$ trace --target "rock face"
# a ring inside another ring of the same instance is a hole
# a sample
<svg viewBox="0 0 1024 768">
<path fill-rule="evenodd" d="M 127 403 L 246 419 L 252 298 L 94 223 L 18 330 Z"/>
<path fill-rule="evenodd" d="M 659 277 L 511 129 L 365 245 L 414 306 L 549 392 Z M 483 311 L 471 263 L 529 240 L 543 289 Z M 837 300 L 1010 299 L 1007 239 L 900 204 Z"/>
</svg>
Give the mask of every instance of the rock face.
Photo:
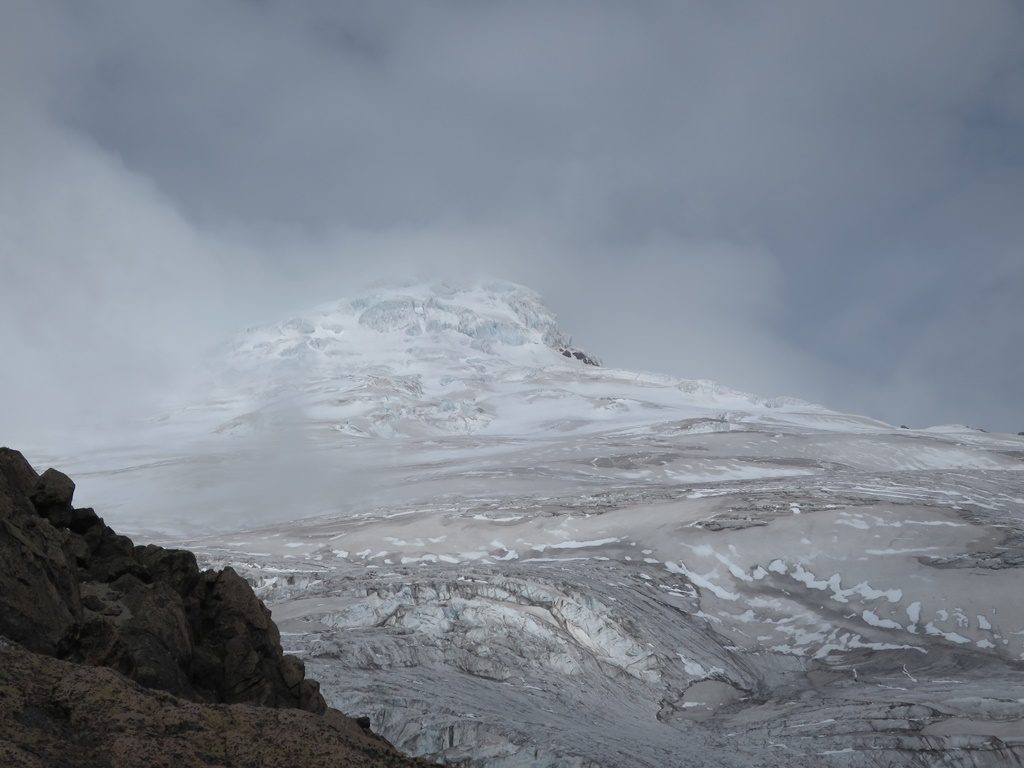
<svg viewBox="0 0 1024 768">
<path fill-rule="evenodd" d="M 191 552 L 136 545 L 127 537 L 116 534 L 92 510 L 73 508 L 74 482 L 53 468 L 38 476 L 19 452 L 0 448 L 3 527 L 0 554 L 13 567 L 2 575 L 0 633 L 34 651 L 114 669 L 143 685 L 197 700 L 301 708 L 321 715 L 326 707 L 316 682 L 305 678 L 302 661 L 282 653 L 279 633 L 266 608 L 243 579 L 230 569 L 201 573 Z"/>
<path fill-rule="evenodd" d="M 40 515 L 31 498 L 34 494 L 43 498 L 49 484 L 37 475 L 20 453 L 0 448 L 0 562 L 4 563 L 0 593 L 0 633 L 37 651 L 53 655 L 65 655 L 71 652 L 84 615 L 70 534 L 56 528 Z M 41 508 L 49 512 L 50 505 L 45 504 Z"/>
<path fill-rule="evenodd" d="M 142 763 L 158 766 L 180 754 L 195 754 L 194 762 L 231 753 L 217 765 L 329 765 L 330 750 L 343 741 L 366 754 L 344 765 L 412 765 L 350 718 L 327 709 L 317 682 L 306 678 L 302 660 L 282 653 L 279 633 L 269 611 L 234 570 L 200 571 L 192 552 L 134 545 L 129 538 L 114 533 L 93 510 L 73 508 L 74 482 L 53 468 L 39 476 L 19 452 L 0 447 L 0 636 L 23 646 L 2 645 L 0 655 L 0 765 L 65 765 L 63 739 L 82 743 L 86 754 L 96 753 L 95 765 L 134 765 Z M 300 712 L 289 714 L 263 709 L 203 708 L 203 703 L 256 705 Z M 263 728 L 278 729 L 280 740 L 257 735 Z M 74 765 L 93 765 L 93 760 L 74 758 Z M 104 733 L 114 741 L 110 755 Z M 174 694 L 164 696 L 137 686 Z M 188 706 L 174 696 L 197 703 Z"/>
<path fill-rule="evenodd" d="M 596 358 L 580 350 L 569 347 L 564 347 L 559 349 L 560 354 L 564 357 L 578 360 L 587 365 L 598 367 L 601 365 Z"/>
</svg>

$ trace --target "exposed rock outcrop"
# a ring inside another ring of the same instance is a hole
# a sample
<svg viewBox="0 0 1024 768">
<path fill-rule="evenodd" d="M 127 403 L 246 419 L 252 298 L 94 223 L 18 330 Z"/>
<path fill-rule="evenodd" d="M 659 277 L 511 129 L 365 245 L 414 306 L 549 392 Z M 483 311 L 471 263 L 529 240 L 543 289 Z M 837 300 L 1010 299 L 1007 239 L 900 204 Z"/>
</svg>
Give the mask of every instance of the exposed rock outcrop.
<svg viewBox="0 0 1024 768">
<path fill-rule="evenodd" d="M 39 475 L 18 451 L 0 447 L 0 636 L 24 647 L 4 643 L 0 650 L 0 745 L 0 765 L 118 765 L 159 763 L 181 752 L 198 756 L 232 754 L 231 759 L 217 757 L 217 765 L 390 765 L 411 764 L 353 720 L 327 708 L 317 682 L 306 678 L 302 660 L 282 653 L 279 633 L 270 613 L 243 578 L 229 568 L 201 572 L 192 552 L 137 545 L 115 532 L 90 508 L 73 508 L 74 482 L 53 468 Z M 370 757 L 324 763 L 331 744 L 354 743 Z M 61 758 L 61 739 L 96 750 L 97 761 Z M 247 707 L 239 710 L 188 705 L 174 696 L 200 704 L 242 704 L 298 711 L 291 715 Z M 280 740 L 248 735 L 264 728 L 278 729 Z M 168 696 L 144 690 L 130 683 L 172 694 Z M 303 743 L 307 737 L 325 747 Z"/>
<path fill-rule="evenodd" d="M 580 361 L 587 365 L 598 367 L 600 366 L 600 362 L 594 357 L 580 350 L 570 347 L 562 347 L 558 350 L 563 356 L 571 359 L 575 359 Z"/>
<path fill-rule="evenodd" d="M 38 476 L 19 452 L 0 448 L 0 465 L 3 535 L 0 539 L 0 557 L 12 567 L 2 576 L 0 633 L 32 650 L 90 664 L 111 667 L 143 685 L 202 701 L 294 707 L 322 714 L 326 706 L 315 682 L 305 679 L 302 661 L 283 654 L 277 629 L 266 608 L 243 579 L 230 569 L 201 572 L 191 552 L 135 545 L 128 537 L 116 534 L 93 510 L 73 508 L 74 482 L 53 468 Z"/>
</svg>

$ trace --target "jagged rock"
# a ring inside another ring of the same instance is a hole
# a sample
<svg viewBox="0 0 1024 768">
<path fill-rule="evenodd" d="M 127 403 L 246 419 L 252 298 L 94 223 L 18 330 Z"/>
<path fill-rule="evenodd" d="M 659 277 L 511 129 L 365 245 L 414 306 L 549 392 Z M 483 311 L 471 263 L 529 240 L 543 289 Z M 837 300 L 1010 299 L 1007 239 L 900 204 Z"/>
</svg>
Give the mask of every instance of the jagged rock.
<svg viewBox="0 0 1024 768">
<path fill-rule="evenodd" d="M 143 565 L 139 563 L 134 554 L 134 544 L 128 537 L 119 535 L 107 526 L 100 524 L 91 527 L 86 534 L 87 541 L 91 543 L 87 572 L 90 579 L 108 583 L 114 582 L 125 574 L 129 574 L 144 582 L 150 579 L 149 573 Z"/>
<path fill-rule="evenodd" d="M 39 478 L 21 454 L 6 448 L 0 448 L 0 561 L 4 564 L 0 576 L 0 633 L 36 651 L 53 654 L 66 653 L 72 645 L 82 618 L 82 607 L 68 535 L 37 515 L 29 496 L 34 491 Z"/>
<path fill-rule="evenodd" d="M 600 362 L 592 356 L 580 350 L 569 347 L 564 347 L 559 349 L 560 353 L 565 357 L 578 360 L 587 365 L 598 367 L 600 366 Z"/>
<path fill-rule="evenodd" d="M 86 532 L 94 526 L 98 525 L 102 525 L 102 520 L 98 516 L 93 509 L 90 508 L 72 509 L 70 521 L 67 526 L 73 533 L 82 534 Z"/>
<path fill-rule="evenodd" d="M 0 474 L 7 483 L 6 488 L 8 492 L 17 491 L 25 492 L 28 488 L 33 490 L 40 477 L 20 452 L 6 447 L 0 447 Z M 17 504 L 24 504 L 24 499 L 19 495 L 12 495 L 4 494 L 9 502 Z"/>
<path fill-rule="evenodd" d="M 92 509 L 73 509 L 74 482 L 54 469 L 38 475 L 19 452 L 0 447 L 0 639 L 0 766 L 172 766 L 202 764 L 229 766 L 382 766 L 425 765 L 400 756 L 389 744 L 339 712 L 328 709 L 317 682 L 306 678 L 303 660 L 283 654 L 278 628 L 247 582 L 233 570 L 200 571 L 192 552 L 137 545 L 105 525 Z M 4 637 L 22 644 L 24 649 L 9 645 Z"/>
<path fill-rule="evenodd" d="M 186 550 L 165 549 L 154 545 L 135 546 L 134 553 L 135 559 L 143 565 L 155 580 L 168 583 L 182 596 L 190 594 L 199 580 L 200 571 L 194 554 Z"/>
<path fill-rule="evenodd" d="M 305 676 L 305 666 L 301 659 L 293 655 L 285 655 L 282 666 L 282 672 L 284 680 L 289 689 L 293 689 L 300 685 Z"/>
<path fill-rule="evenodd" d="M 204 701 L 300 708 L 319 714 L 327 710 L 317 682 L 306 680 L 302 661 L 283 655 L 279 633 L 268 611 L 244 579 L 232 570 L 200 572 L 193 553 L 149 545 L 137 546 L 127 537 L 116 533 L 90 508 L 73 508 L 74 482 L 53 468 L 39 476 L 19 452 L 0 448 L 0 557 L 5 564 L 0 580 L 0 633 L 32 650 L 114 669 L 145 686 Z"/>
<path fill-rule="evenodd" d="M 299 709 L 317 714 L 323 714 L 329 710 L 320 689 L 320 683 L 312 679 L 305 679 L 300 683 L 298 692 L 299 698 Z"/>
<path fill-rule="evenodd" d="M 194 696 L 189 670 L 193 648 L 192 634 L 184 603 L 178 593 L 166 584 L 158 583 L 151 586 L 140 585 L 125 595 L 122 601 L 128 612 L 121 625 L 121 644 L 125 654 L 119 666 L 130 665 L 126 674 L 143 685 L 182 695 Z"/>
<path fill-rule="evenodd" d="M 300 702 L 294 679 L 294 663 L 284 661 L 280 648 L 280 637 L 276 626 L 271 620 L 269 611 L 255 595 L 247 582 L 229 567 L 217 573 L 205 572 L 200 576 L 197 588 L 199 617 L 196 626 L 197 641 L 220 662 L 207 681 L 217 693 L 218 700 L 229 702 L 249 702 L 274 706 L 298 706 Z"/>
</svg>

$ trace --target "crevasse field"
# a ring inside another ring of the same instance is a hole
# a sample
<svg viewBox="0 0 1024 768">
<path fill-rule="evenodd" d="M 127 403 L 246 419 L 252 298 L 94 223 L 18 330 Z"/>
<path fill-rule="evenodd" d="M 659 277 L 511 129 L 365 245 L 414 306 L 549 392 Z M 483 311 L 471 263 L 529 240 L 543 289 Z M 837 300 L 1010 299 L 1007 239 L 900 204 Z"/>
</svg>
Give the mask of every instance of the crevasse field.
<svg viewBox="0 0 1024 768">
<path fill-rule="evenodd" d="M 203 397 L 139 428 L 129 441 L 30 457 L 65 470 L 78 482 L 78 502 L 94 506 L 116 529 L 196 550 L 207 565 L 231 565 L 249 578 L 272 609 L 287 651 L 301 654 L 333 707 L 371 717 L 373 728 L 406 752 L 469 766 L 1005 766 L 1024 758 L 1024 438 L 954 426 L 909 430 L 792 399 L 764 399 L 713 384 L 587 365 L 535 293 L 508 283 L 428 284 L 383 287 L 241 335 L 221 348 Z"/>
</svg>

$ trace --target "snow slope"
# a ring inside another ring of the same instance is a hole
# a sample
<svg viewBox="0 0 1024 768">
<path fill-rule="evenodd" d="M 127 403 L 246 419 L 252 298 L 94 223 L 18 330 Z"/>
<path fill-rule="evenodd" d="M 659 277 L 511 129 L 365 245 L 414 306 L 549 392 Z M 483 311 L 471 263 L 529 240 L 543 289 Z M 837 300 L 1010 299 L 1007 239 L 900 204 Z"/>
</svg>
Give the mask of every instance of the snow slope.
<svg viewBox="0 0 1024 768">
<path fill-rule="evenodd" d="M 135 445 L 52 459 L 79 479 L 79 497 L 100 509 L 116 527 L 157 532 L 200 551 L 209 563 L 234 565 L 269 599 L 289 650 L 303 654 L 334 706 L 371 717 L 375 728 L 404 750 L 459 764 L 492 766 L 1005 765 L 1024 759 L 1024 604 L 1018 587 L 1024 558 L 1024 438 L 953 427 L 911 431 L 791 399 L 765 399 L 704 382 L 609 369 L 584 363 L 536 294 L 517 285 L 487 284 L 386 286 L 241 335 L 223 347 L 206 399 L 146 426 Z"/>
</svg>

